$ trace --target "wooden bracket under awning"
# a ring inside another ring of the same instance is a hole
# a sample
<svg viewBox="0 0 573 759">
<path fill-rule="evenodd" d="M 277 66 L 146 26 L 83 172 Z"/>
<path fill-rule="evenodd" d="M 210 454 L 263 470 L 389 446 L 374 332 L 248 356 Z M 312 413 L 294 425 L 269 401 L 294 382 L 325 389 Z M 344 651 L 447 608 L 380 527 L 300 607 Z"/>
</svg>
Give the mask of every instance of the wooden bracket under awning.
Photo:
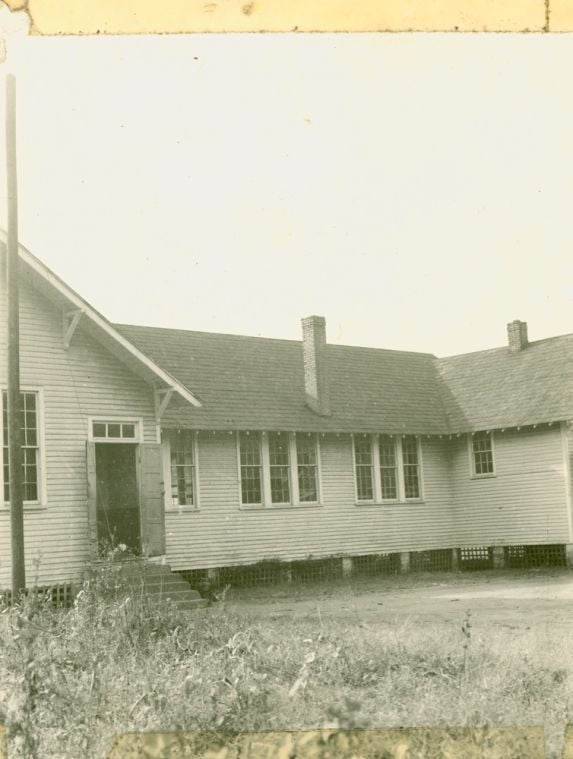
<svg viewBox="0 0 573 759">
<path fill-rule="evenodd" d="M 167 388 L 163 389 L 155 389 L 155 411 L 157 420 L 159 421 L 163 415 L 171 399 L 174 392 L 174 388 Z"/>
<path fill-rule="evenodd" d="M 85 313 L 83 309 L 74 309 L 63 314 L 63 341 L 64 349 L 68 350 L 73 336 L 76 330 L 82 315 Z"/>
</svg>

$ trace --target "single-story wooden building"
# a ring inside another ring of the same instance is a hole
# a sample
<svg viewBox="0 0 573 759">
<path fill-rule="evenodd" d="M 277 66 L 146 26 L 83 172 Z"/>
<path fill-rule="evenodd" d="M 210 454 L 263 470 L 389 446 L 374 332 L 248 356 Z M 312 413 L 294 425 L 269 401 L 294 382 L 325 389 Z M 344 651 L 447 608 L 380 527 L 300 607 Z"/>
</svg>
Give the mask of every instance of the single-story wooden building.
<svg viewBox="0 0 573 759">
<path fill-rule="evenodd" d="M 42 585 L 76 580 L 102 541 L 113 540 L 149 557 L 164 557 L 174 571 L 213 570 L 269 560 L 286 562 L 343 557 L 348 568 L 353 557 L 398 556 L 402 568 L 415 556 L 451 555 L 454 566 L 460 557 L 491 556 L 496 564 L 530 546 L 542 546 L 571 561 L 573 541 L 571 490 L 573 394 L 573 334 L 529 343 L 524 322 L 508 324 L 508 345 L 443 359 L 428 354 L 326 344 L 325 320 L 315 315 L 304 319 L 301 342 L 112 324 L 22 246 L 20 253 L 22 427 L 24 432 L 25 536 L 28 579 Z M 9 464 L 7 459 L 5 394 L 4 390 L 0 522 L 0 588 L 10 586 Z M 0 379 L 6 388 L 6 329 L 0 332 Z M 6 285 L 3 259 L 0 305 L 6 323 Z"/>
</svg>

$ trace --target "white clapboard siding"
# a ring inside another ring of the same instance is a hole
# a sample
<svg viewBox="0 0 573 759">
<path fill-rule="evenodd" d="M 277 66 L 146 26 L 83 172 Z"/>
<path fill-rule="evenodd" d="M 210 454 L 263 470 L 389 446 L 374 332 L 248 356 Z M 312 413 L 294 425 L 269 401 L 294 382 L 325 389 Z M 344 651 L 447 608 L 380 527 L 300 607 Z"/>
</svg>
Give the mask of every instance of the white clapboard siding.
<svg viewBox="0 0 573 759">
<path fill-rule="evenodd" d="M 153 396 L 151 388 L 127 369 L 83 330 L 81 320 L 68 351 L 63 350 L 62 312 L 26 284 L 21 287 L 21 385 L 42 389 L 44 405 L 43 425 L 45 442 L 47 501 L 43 509 L 25 509 L 25 545 L 28 582 L 36 580 L 41 584 L 75 579 L 79 576 L 88 556 L 86 450 L 89 416 L 139 417 L 143 419 L 145 442 L 156 442 Z M 0 503 L 0 587 L 10 583 L 10 532 L 9 509 Z M 6 349 L 5 330 L 0 330 L 0 384 L 5 388 L 6 376 Z M 3 286 L 0 292 L 0 311 L 4 323 L 6 314 L 5 291 Z"/>
<path fill-rule="evenodd" d="M 278 558 L 285 560 L 449 548 L 454 546 L 570 542 L 565 454 L 560 426 L 494 434 L 496 477 L 471 479 L 467 436 L 451 439 L 421 438 L 423 493 L 422 502 L 356 505 L 351 436 L 330 434 L 320 437 L 321 481 L 321 505 L 286 508 L 242 509 L 235 435 L 200 433 L 198 437 L 199 510 L 166 513 L 167 558 L 174 569 L 208 568 Z M 145 441 L 154 444 L 156 437 L 152 390 L 85 332 L 81 322 L 68 351 L 63 349 L 62 316 L 58 309 L 27 286 L 21 287 L 21 364 L 22 384 L 43 390 L 47 496 L 44 508 L 26 510 L 25 533 L 28 578 L 43 584 L 78 578 L 88 556 L 86 445 L 89 416 L 142 417 Z M 0 587 L 10 583 L 10 541 L 9 510 L 0 504 Z M 0 384 L 5 385 L 6 353 L 5 330 L 0 330 Z M 0 316 L 5 323 L 5 291 L 0 289 Z"/>
<path fill-rule="evenodd" d="M 424 483 L 424 503 L 356 505 L 351 436 L 328 435 L 320 438 L 322 494 L 322 505 L 287 508 L 241 509 L 235 436 L 200 434 L 198 438 L 200 491 L 200 510 L 193 512 L 168 512 L 166 516 L 168 561 L 177 569 L 201 568 L 254 562 L 268 558 L 291 560 L 344 554 L 357 555 L 408 550 L 420 550 L 453 546 L 451 497 L 446 443 L 436 439 L 422 439 Z"/>
<path fill-rule="evenodd" d="M 471 478 L 470 473 L 470 461 L 467 436 L 462 436 L 454 441 L 454 499 L 456 518 L 456 529 L 459 545 L 480 545 L 566 543 L 570 541 L 567 508 L 565 461 L 560 425 L 532 430 L 494 432 L 495 477 Z"/>
</svg>

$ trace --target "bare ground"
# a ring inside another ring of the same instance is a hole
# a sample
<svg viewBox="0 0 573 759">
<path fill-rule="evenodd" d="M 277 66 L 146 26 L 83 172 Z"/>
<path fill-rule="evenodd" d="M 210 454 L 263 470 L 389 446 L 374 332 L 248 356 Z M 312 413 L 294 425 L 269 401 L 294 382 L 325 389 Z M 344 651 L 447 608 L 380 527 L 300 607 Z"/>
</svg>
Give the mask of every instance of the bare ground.
<svg viewBox="0 0 573 759">
<path fill-rule="evenodd" d="M 247 589 L 231 588 L 226 599 L 228 608 L 240 613 L 277 619 L 312 616 L 344 618 L 370 624 L 393 625 L 409 622 L 436 625 L 458 622 L 470 612 L 473 625 L 545 632 L 557 629 L 573 629 L 573 572 L 565 569 L 420 574 L 394 577 L 358 578 L 340 581 L 260 587 Z"/>
</svg>

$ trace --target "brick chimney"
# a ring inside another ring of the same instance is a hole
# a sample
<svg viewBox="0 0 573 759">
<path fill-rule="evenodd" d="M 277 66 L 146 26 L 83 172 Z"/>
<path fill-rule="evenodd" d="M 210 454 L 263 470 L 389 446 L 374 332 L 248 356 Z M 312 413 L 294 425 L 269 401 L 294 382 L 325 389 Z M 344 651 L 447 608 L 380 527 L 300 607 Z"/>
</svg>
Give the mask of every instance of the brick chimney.
<svg viewBox="0 0 573 759">
<path fill-rule="evenodd" d="M 519 320 L 515 320 L 507 324 L 508 343 L 510 351 L 513 353 L 517 353 L 527 347 L 528 343 L 527 323 Z"/>
<path fill-rule="evenodd" d="M 325 416 L 330 414 L 329 393 L 326 365 L 326 323 L 324 317 L 314 315 L 302 319 L 304 376 L 306 399 L 307 405 L 318 414 Z"/>
</svg>

